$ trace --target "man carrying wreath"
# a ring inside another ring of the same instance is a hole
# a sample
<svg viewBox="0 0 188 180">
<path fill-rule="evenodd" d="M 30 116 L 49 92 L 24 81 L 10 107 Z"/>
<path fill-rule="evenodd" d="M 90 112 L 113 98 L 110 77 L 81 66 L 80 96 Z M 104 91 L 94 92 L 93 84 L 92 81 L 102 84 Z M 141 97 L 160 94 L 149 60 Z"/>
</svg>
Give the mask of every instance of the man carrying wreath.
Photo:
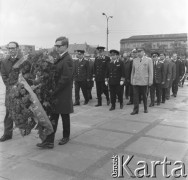
<svg viewBox="0 0 188 180">
<path fill-rule="evenodd" d="M 55 44 L 55 49 L 59 55 L 59 57 L 54 63 L 56 70 L 56 76 L 55 80 L 56 86 L 55 90 L 52 93 L 54 97 L 55 107 L 54 106 L 54 111 L 50 119 L 51 120 L 54 132 L 47 136 L 47 137 L 42 143 L 38 143 L 37 146 L 41 148 L 53 148 L 54 146 L 54 142 L 56 130 L 57 130 L 59 115 L 61 115 L 63 126 L 63 138 L 59 141 L 59 145 L 63 145 L 67 143 L 69 141 L 70 133 L 70 115 L 73 111 L 72 95 L 73 67 L 73 61 L 67 50 L 69 45 L 69 43 L 68 38 L 64 37 L 60 37 L 56 39 Z"/>
</svg>

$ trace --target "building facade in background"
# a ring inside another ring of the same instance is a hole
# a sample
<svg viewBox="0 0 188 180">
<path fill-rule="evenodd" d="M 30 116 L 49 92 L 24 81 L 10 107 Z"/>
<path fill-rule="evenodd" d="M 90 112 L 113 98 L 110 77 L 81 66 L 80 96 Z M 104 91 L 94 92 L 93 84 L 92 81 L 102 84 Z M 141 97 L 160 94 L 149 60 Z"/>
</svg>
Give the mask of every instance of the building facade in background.
<svg viewBox="0 0 188 180">
<path fill-rule="evenodd" d="M 174 52 L 176 52 L 180 55 L 184 55 L 187 54 L 188 46 L 187 33 L 182 33 L 178 34 L 168 34 L 150 35 L 146 35 L 132 36 L 126 39 L 121 39 L 120 42 L 120 52 L 122 53 L 126 51 L 129 51 L 135 48 L 145 48 L 148 53 L 150 53 L 153 51 L 165 52 L 170 54 Z"/>
</svg>

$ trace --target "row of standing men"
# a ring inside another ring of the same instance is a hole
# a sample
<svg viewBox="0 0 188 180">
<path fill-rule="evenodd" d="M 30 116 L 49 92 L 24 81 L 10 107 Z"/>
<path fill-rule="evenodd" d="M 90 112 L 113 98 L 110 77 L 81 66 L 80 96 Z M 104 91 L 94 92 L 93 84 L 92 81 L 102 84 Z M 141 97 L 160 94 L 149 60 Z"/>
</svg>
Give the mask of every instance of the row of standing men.
<svg viewBox="0 0 188 180">
<path fill-rule="evenodd" d="M 97 47 L 98 55 L 93 62 L 90 58 L 90 55 L 86 53 L 84 56 L 84 50 L 77 50 L 77 60 L 74 61 L 74 65 L 73 76 L 75 87 L 75 101 L 74 106 L 80 105 L 80 87 L 81 89 L 85 100 L 84 105 L 88 104 L 89 100 L 92 99 L 92 95 L 91 91 L 95 80 L 96 84 L 96 89 L 98 102 L 95 106 L 102 106 L 102 94 L 104 93 L 106 97 L 107 105 L 111 105 L 110 111 L 116 109 L 116 98 L 120 103 L 120 109 L 124 108 L 123 107 L 123 102 L 124 86 L 125 88 L 125 95 L 127 100 L 129 95 L 130 97 L 129 102 L 126 104 L 129 105 L 134 104 L 134 108 L 131 115 L 138 114 L 139 110 L 139 104 L 143 99 L 144 107 L 144 112 L 147 113 L 148 112 L 147 103 L 147 97 L 150 92 L 150 96 L 151 102 L 149 106 L 151 107 L 155 105 L 156 102 L 159 106 L 161 102 L 163 103 L 170 98 L 170 90 L 172 87 L 172 96 L 177 97 L 179 79 L 180 80 L 185 72 L 185 67 L 188 63 L 184 63 L 179 60 L 176 53 L 174 53 L 171 59 L 163 53 L 153 52 L 150 58 L 146 56 L 144 49 L 133 49 L 130 54 L 124 53 L 121 59 L 117 50 L 110 50 L 110 57 L 104 55 L 104 47 L 101 46 Z M 155 101 L 155 96 L 156 94 L 157 100 Z M 110 97 L 109 94 L 109 89 L 110 91 Z"/>
</svg>

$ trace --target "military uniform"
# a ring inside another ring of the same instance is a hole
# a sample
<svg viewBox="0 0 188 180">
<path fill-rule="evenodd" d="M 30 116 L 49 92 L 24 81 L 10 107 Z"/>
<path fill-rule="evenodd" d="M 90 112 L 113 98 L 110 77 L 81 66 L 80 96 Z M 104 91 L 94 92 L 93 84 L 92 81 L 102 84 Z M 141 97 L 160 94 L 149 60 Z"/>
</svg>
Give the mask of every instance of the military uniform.
<svg viewBox="0 0 188 180">
<path fill-rule="evenodd" d="M 155 98 L 155 92 L 156 90 L 157 101 L 157 105 L 160 105 L 162 92 L 162 84 L 160 83 L 164 82 L 164 63 L 160 61 L 159 62 L 158 60 L 153 62 L 153 83 L 151 87 L 150 88 L 150 94 L 151 102 L 150 107 L 153 106 L 154 106 Z"/>
<path fill-rule="evenodd" d="M 86 102 L 83 104 L 87 104 L 89 100 L 87 92 L 87 82 L 89 79 L 89 62 L 83 58 L 84 59 L 79 59 L 74 62 L 75 63 L 74 65 L 74 69 L 73 76 L 75 83 L 75 101 L 74 105 L 79 105 L 80 103 L 80 88 L 81 88 L 85 101 Z"/>
<path fill-rule="evenodd" d="M 88 98 L 91 99 L 92 99 L 92 95 L 91 90 L 92 92 L 92 88 L 94 85 L 93 76 L 94 62 L 90 59 L 88 60 L 89 64 L 89 81 L 87 83 L 87 90 Z"/>
<path fill-rule="evenodd" d="M 123 81 L 124 83 L 125 78 L 125 74 L 124 65 L 122 61 L 117 59 L 118 60 L 113 61 L 109 63 L 107 69 L 106 78 L 107 78 L 110 89 L 110 93 L 111 101 L 112 106 L 115 107 L 116 99 L 116 97 L 117 95 L 120 102 L 120 105 L 123 105 L 123 96 L 122 94 L 123 86 L 120 85 L 120 81 Z"/>
<path fill-rule="evenodd" d="M 140 93 L 143 97 L 144 107 L 144 112 L 147 113 L 147 91 L 148 85 L 152 85 L 153 83 L 153 64 L 151 59 L 147 57 L 143 56 L 142 58 L 136 57 L 138 58 L 133 59 L 133 64 L 131 74 L 131 83 L 133 86 L 133 96 L 134 108 L 132 113 L 131 114 L 131 115 L 138 114 L 139 110 L 139 95 Z"/>
<path fill-rule="evenodd" d="M 109 100 L 109 97 L 108 86 L 105 85 L 105 74 L 107 66 L 107 65 L 110 61 L 110 58 L 107 56 L 102 55 L 104 56 L 99 56 L 95 58 L 94 65 L 94 74 L 93 78 L 94 76 L 96 83 L 96 88 L 98 101 L 98 105 L 102 105 L 102 97 L 101 97 L 104 92 L 105 95 L 108 103 Z"/>
</svg>

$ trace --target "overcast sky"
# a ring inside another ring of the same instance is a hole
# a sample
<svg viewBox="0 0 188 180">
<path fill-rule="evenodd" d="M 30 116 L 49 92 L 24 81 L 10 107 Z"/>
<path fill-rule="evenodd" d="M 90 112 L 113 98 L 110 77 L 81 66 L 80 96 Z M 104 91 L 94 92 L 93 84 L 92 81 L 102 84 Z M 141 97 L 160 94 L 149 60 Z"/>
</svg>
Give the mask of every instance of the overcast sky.
<svg viewBox="0 0 188 180">
<path fill-rule="evenodd" d="M 109 20 L 109 49 L 120 49 L 120 40 L 135 35 L 155 34 L 172 33 L 184 33 L 188 32 L 188 0 L 0 0 L 0 45 L 4 45 L 11 41 L 16 41 L 20 44 L 24 44 L 35 45 L 37 49 L 40 47 L 47 48 L 52 47 L 56 38 L 60 36 L 68 36 L 70 43 L 86 43 L 93 45 L 101 45 L 106 46 L 106 18 L 101 14 L 104 12 L 109 16 L 113 16 L 113 18 Z"/>
</svg>

